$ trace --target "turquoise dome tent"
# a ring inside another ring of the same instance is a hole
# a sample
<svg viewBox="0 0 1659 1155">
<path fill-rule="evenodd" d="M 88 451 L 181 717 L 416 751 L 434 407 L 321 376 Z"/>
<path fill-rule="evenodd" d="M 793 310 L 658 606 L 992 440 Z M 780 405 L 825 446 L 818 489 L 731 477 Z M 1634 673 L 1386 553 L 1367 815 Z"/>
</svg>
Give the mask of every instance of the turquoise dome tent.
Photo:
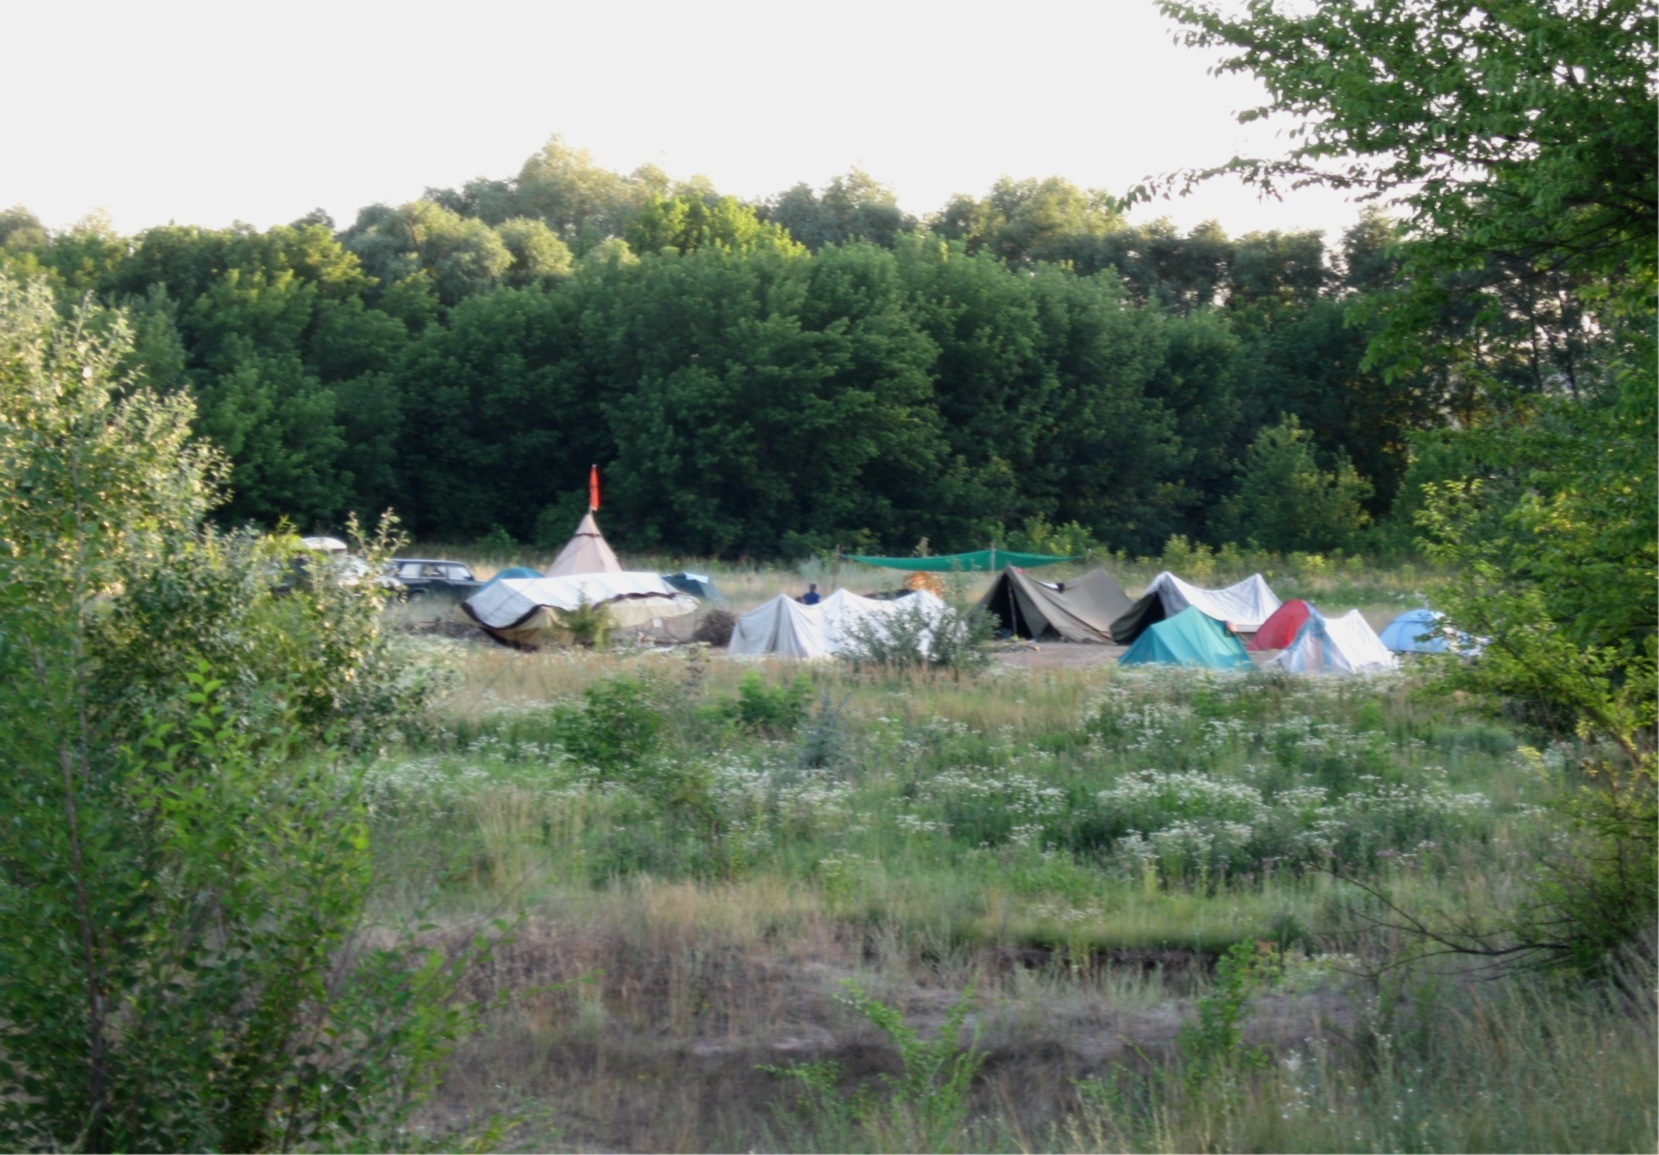
<svg viewBox="0 0 1659 1155">
<path fill-rule="evenodd" d="M 1195 608 L 1190 607 L 1176 615 L 1148 626 L 1120 660 L 1120 665 L 1169 664 L 1224 670 L 1254 668 L 1254 663 L 1238 638 L 1220 622 Z"/>
</svg>

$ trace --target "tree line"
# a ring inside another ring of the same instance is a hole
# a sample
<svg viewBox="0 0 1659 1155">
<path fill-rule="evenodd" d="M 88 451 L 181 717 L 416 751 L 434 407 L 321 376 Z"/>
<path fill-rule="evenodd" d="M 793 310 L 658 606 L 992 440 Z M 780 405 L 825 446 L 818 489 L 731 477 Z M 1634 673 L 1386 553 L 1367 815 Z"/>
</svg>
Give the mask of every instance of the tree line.
<svg viewBox="0 0 1659 1155">
<path fill-rule="evenodd" d="M 320 212 L 276 229 L 163 226 L 124 238 L 96 218 L 53 234 L 21 207 L 0 215 L 0 267 L 50 281 L 66 304 L 88 299 L 128 317 L 135 361 L 159 393 L 189 392 L 198 429 L 231 460 L 223 522 L 335 527 L 350 513 L 394 508 L 418 537 L 455 542 L 501 530 L 524 542 L 559 542 L 580 512 L 590 462 L 604 471 L 608 528 L 631 547 L 697 555 L 791 556 L 836 546 L 869 550 L 960 549 L 1063 525 L 1109 548 L 1153 553 L 1173 535 L 1287 551 L 1401 547 L 1422 481 L 1462 474 L 1466 456 L 1447 432 L 1485 424 L 1535 396 L 1594 387 L 1605 356 L 1565 273 L 1534 277 L 1497 259 L 1438 278 L 1431 353 L 1383 371 L 1366 351 L 1409 286 L 1399 273 L 1416 243 L 1404 227 L 1369 211 L 1332 246 L 1316 231 L 1228 236 L 1219 226 L 1129 225 L 1113 198 L 1060 180 L 1001 180 L 984 198 L 958 197 L 926 221 L 902 213 L 891 192 L 861 172 L 750 204 L 649 168 L 612 174 L 555 137 L 510 180 L 480 180 L 400 206 L 371 205 L 343 230 Z"/>
</svg>

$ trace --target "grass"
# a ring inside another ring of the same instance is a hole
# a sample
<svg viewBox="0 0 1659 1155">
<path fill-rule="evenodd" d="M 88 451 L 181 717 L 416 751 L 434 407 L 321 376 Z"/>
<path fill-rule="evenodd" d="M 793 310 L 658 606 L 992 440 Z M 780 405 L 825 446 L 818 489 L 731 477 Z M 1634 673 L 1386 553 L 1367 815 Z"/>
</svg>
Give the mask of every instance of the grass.
<svg viewBox="0 0 1659 1155">
<path fill-rule="evenodd" d="M 452 671 L 434 735 L 388 755 L 370 773 L 387 919 L 421 908 L 460 926 L 505 910 L 522 911 L 522 931 L 479 980 L 480 991 L 513 993 L 512 1009 L 466 1046 L 427 1122 L 438 1132 L 502 1109 L 528 1119 L 515 1141 L 530 1149 L 905 1149 L 917 1145 L 915 1119 L 955 1119 L 925 1104 L 895 1107 L 881 1090 L 903 1071 L 893 1034 L 837 999 L 849 981 L 932 1042 L 964 990 L 974 991 L 965 1027 L 985 1053 L 959 1126 L 927 1145 L 998 1150 L 1652 1149 L 1656 1139 L 1651 966 L 1633 961 L 1624 989 L 1522 975 L 1498 982 L 1418 964 L 1379 972 L 1409 947 L 1349 872 L 1402 907 L 1437 918 L 1495 921 L 1524 901 L 1529 871 L 1555 834 L 1546 810 L 1560 758 L 1529 754 L 1512 731 L 1431 692 L 1432 667 L 1360 682 L 1000 666 L 971 679 L 916 672 L 856 675 L 835 665 L 735 662 L 702 649 L 532 653 L 434 639 L 423 653 Z M 1273 943 L 1278 970 L 1245 998 L 1241 1056 L 1262 1047 L 1259 1065 L 1225 1058 L 1201 1091 L 1184 1025 L 1218 992 L 1215 959 L 1237 944 Z M 735 708 L 745 676 L 780 694 L 805 674 L 808 710 L 794 730 Z M 1416 584 L 1415 574 L 1370 575 L 1304 562 L 1304 588 L 1390 598 Z M 758 601 L 802 575 L 714 567 L 717 582 Z M 813 1109 L 795 1081 L 763 1069 L 833 1061 L 834 1079 Z M 608 762 L 600 738 L 647 715 L 637 749 Z M 886 1103 L 851 1124 L 822 1102 Z"/>
</svg>

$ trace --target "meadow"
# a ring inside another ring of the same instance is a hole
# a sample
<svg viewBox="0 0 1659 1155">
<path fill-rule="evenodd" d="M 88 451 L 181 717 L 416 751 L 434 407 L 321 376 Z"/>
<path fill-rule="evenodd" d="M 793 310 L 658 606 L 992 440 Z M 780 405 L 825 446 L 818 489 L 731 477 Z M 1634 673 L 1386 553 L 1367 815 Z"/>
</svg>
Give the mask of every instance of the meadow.
<svg viewBox="0 0 1659 1155">
<path fill-rule="evenodd" d="M 476 998 L 504 1000 L 458 1057 L 410 1145 L 509 1120 L 497 1143 L 528 1150 L 1652 1150 L 1657 1128 L 1652 962 L 1631 955 L 1598 983 L 1432 951 L 1406 917 L 1440 928 L 1498 927 L 1526 906 L 1538 873 L 1576 849 L 1553 807 L 1570 775 L 1567 756 L 1439 690 L 1432 663 L 1356 681 L 1014 661 L 997 652 L 983 671 L 876 670 L 731 659 L 705 646 L 514 650 L 414 629 L 398 641 L 408 664 L 439 669 L 445 688 L 428 727 L 392 738 L 369 771 L 382 922 L 428 922 L 441 937 L 504 921 L 512 934 L 471 981 Z M 1159 567 L 1218 583 L 1264 567 L 1279 592 L 1340 610 L 1357 603 L 1377 625 L 1433 588 L 1434 576 L 1326 558 L 1258 559 L 1198 554 L 1106 563 L 1133 593 Z M 712 573 L 738 611 L 811 580 L 868 589 L 893 579 L 829 561 L 785 571 L 718 565 Z M 418 627 L 442 607 L 391 610 L 390 625 Z M 689 568 L 666 559 L 628 559 L 642 568 Z M 519 560 L 470 555 L 482 570 Z"/>
</svg>

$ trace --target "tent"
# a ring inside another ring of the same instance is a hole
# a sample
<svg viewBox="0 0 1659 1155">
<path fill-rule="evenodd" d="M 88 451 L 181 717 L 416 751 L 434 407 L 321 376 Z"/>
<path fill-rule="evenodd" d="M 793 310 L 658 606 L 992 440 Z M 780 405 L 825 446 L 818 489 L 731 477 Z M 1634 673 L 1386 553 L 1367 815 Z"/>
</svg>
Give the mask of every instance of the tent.
<svg viewBox="0 0 1659 1155">
<path fill-rule="evenodd" d="M 1285 649 L 1293 643 L 1304 622 L 1315 612 L 1309 603 L 1301 599 L 1293 599 L 1282 604 L 1259 628 L 1247 646 L 1250 651 L 1279 650 Z"/>
<path fill-rule="evenodd" d="M 514 566 L 497 572 L 487 582 L 483 583 L 484 587 L 488 586 L 505 579 L 540 578 L 544 575 L 530 567 Z"/>
<path fill-rule="evenodd" d="M 823 658 L 831 654 L 822 611 L 818 606 L 806 606 L 785 595 L 779 595 L 756 609 L 739 617 L 734 625 L 728 652 L 741 655 L 772 655 L 795 658 Z"/>
<path fill-rule="evenodd" d="M 1445 653 L 1450 645 L 1446 628 L 1441 625 L 1444 615 L 1425 608 L 1405 612 L 1393 619 L 1382 631 L 1381 641 L 1388 649 L 1398 652 L 1414 652 Z"/>
<path fill-rule="evenodd" d="M 326 553 L 346 553 L 350 547 L 346 542 L 336 537 L 326 535 L 303 537 L 299 540 L 304 548 Z"/>
<path fill-rule="evenodd" d="M 1069 641 L 1104 643 L 1111 641 L 1110 623 L 1130 607 L 1130 598 L 1104 569 L 1096 568 L 1077 579 L 1058 583 L 1043 582 L 1029 576 L 1016 566 L 1006 568 L 979 603 L 979 608 L 995 617 L 1016 636 L 1032 639 L 1059 637 Z"/>
<path fill-rule="evenodd" d="M 1396 668 L 1398 661 L 1374 631 L 1360 612 L 1356 608 L 1340 618 L 1327 618 L 1314 611 L 1301 626 L 1293 643 L 1274 659 L 1285 669 L 1293 672 L 1349 675 L 1378 672 Z"/>
<path fill-rule="evenodd" d="M 913 591 L 896 599 L 877 599 L 860 596 L 839 588 L 815 607 L 820 610 L 825 622 L 827 640 L 833 652 L 839 653 L 864 630 L 872 629 L 879 634 L 886 632 L 882 623 L 897 616 L 920 612 L 931 625 L 935 625 L 948 608 L 943 600 L 930 592 L 923 590 Z"/>
<path fill-rule="evenodd" d="M 1120 665 L 1171 664 L 1224 670 L 1253 668 L 1254 664 L 1240 641 L 1218 620 L 1194 607 L 1189 607 L 1175 615 L 1148 625 L 1120 660 Z"/>
<path fill-rule="evenodd" d="M 551 611 L 573 612 L 583 604 L 604 607 L 613 625 L 631 627 L 695 612 L 698 600 L 671 588 L 657 574 L 619 571 L 615 572 L 535 578 L 507 578 L 485 586 L 461 603 L 461 609 L 492 634 L 512 643 L 526 643 L 557 622 Z"/>
<path fill-rule="evenodd" d="M 624 571 L 616 556 L 604 539 L 591 510 L 584 515 L 574 534 L 547 570 L 547 577 L 556 577 L 600 573 L 619 573 Z"/>
<path fill-rule="evenodd" d="M 1076 560 L 1072 557 L 1013 552 L 994 548 L 957 554 L 920 557 L 882 557 L 859 555 L 847 555 L 849 560 L 872 566 L 927 572 L 993 572 L 1004 566 L 1032 568 Z"/>
<path fill-rule="evenodd" d="M 726 600 L 716 587 L 711 576 L 686 572 L 663 575 L 663 580 L 676 589 L 705 600 L 722 601 Z"/>
<path fill-rule="evenodd" d="M 816 658 L 839 654 L 856 632 L 865 629 L 881 630 L 883 622 L 897 615 L 914 613 L 918 608 L 935 622 L 946 610 L 945 602 L 923 590 L 898 599 L 882 600 L 862 597 L 839 589 L 816 605 L 806 606 L 783 594 L 737 619 L 728 649 L 732 654 Z"/>
<path fill-rule="evenodd" d="M 1111 637 L 1119 643 L 1132 643 L 1153 623 L 1175 616 L 1190 606 L 1242 632 L 1255 632 L 1282 605 L 1259 573 L 1232 586 L 1213 590 L 1195 586 L 1166 571 L 1157 575 L 1147 587 L 1145 593 L 1111 624 Z"/>
</svg>

